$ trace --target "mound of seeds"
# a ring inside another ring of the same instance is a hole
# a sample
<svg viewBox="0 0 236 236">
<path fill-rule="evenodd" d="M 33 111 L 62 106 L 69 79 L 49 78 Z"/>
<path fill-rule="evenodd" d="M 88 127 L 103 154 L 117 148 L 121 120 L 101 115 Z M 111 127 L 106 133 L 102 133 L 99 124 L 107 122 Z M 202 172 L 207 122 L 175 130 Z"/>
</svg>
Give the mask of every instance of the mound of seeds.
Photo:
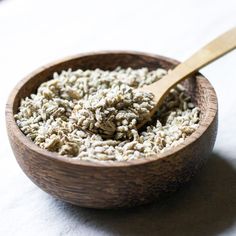
<svg viewBox="0 0 236 236">
<path fill-rule="evenodd" d="M 151 93 L 145 93 L 136 91 L 128 85 L 122 84 L 112 86 L 112 88 L 108 89 L 99 90 L 95 93 L 79 101 L 75 106 L 73 111 L 72 116 L 82 130 L 88 130 L 94 133 L 101 134 L 102 138 L 119 140 L 120 139 L 131 139 L 133 135 L 131 131 L 136 128 L 137 123 L 141 122 L 144 119 L 149 117 L 150 110 L 154 107 L 153 96 Z"/>
<path fill-rule="evenodd" d="M 127 69 L 117 68 L 116 70 L 110 71 L 105 71 L 100 69 L 90 70 L 63 71 L 59 74 L 55 72 L 52 79 L 40 85 L 36 93 L 22 100 L 18 112 L 15 116 L 17 124 L 24 134 L 40 147 L 67 156 L 83 160 L 122 161 L 149 157 L 153 154 L 159 153 L 177 145 L 198 128 L 199 116 L 199 108 L 195 107 L 183 86 L 179 85 L 174 89 L 172 89 L 157 113 L 142 131 L 137 130 L 136 125 L 148 116 L 149 112 L 154 106 L 152 94 L 133 90 L 136 88 L 150 84 L 162 78 L 168 72 L 160 68 L 149 72 L 147 68 L 135 69 Z"/>
</svg>

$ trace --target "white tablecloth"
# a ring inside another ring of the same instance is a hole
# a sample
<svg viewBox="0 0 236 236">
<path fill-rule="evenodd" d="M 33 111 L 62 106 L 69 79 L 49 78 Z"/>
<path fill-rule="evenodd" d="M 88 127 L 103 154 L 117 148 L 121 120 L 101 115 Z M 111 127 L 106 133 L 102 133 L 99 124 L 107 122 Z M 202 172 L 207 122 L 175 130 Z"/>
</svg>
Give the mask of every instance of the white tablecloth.
<svg viewBox="0 0 236 236">
<path fill-rule="evenodd" d="M 14 86 L 21 78 L 36 68 L 58 58 L 82 52 L 109 49 L 126 49 L 150 52 L 164 55 L 182 60 L 213 38 L 236 24 L 236 0 L 214 1 L 207 0 L 165 1 L 130 1 L 126 0 L 112 1 L 81 1 L 66 1 L 0 0 L 0 82 L 0 115 L 1 137 L 0 160 L 0 236 L 15 235 L 53 235 L 175 235 L 198 235 L 236 235 L 236 127 L 235 123 L 236 111 L 236 94 L 235 90 L 236 82 L 236 53 L 235 51 L 202 70 L 214 86 L 218 95 L 219 103 L 219 129 L 218 136 L 214 151 L 207 164 L 191 183 L 167 199 L 151 205 L 126 210 L 108 211 L 85 209 L 67 204 L 55 199 L 42 191 L 29 180 L 17 165 L 8 142 L 5 125 L 4 110 L 7 97 Z"/>
</svg>

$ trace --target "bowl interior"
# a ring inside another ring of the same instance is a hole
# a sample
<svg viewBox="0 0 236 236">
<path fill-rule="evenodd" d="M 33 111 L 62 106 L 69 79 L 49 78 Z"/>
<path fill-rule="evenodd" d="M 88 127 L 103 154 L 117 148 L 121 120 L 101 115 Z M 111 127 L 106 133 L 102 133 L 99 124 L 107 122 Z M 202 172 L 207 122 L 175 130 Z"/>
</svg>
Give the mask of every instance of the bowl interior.
<svg viewBox="0 0 236 236">
<path fill-rule="evenodd" d="M 33 93 L 35 93 L 40 84 L 52 78 L 54 72 L 61 72 L 62 70 L 66 70 L 70 68 L 73 70 L 79 69 L 94 69 L 98 68 L 106 70 L 112 70 L 119 66 L 123 68 L 129 68 L 127 67 L 136 68 L 146 67 L 150 70 L 153 70 L 157 68 L 172 69 L 178 64 L 178 61 L 164 57 L 145 53 L 127 52 L 98 52 L 100 53 L 83 54 L 52 63 L 37 70 L 28 76 L 19 83 L 10 97 L 11 97 L 8 103 L 8 108 L 12 114 L 18 113 L 17 112 L 21 99 L 26 97 Z M 200 126 L 205 126 L 198 131 L 196 131 L 186 139 L 185 144 L 186 146 L 201 136 L 214 119 L 217 109 L 217 101 L 214 90 L 206 78 L 205 78 L 197 72 L 196 75 L 184 81 L 183 83 L 192 99 L 193 103 L 199 107 L 201 111 L 200 116 Z M 46 152 L 50 155 L 55 157 L 61 159 L 61 155 L 43 150 L 36 146 L 34 149 L 45 154 Z M 183 147 L 184 145 L 179 148 L 174 148 L 175 150 L 168 151 L 160 155 L 160 158 L 170 154 Z M 214 100 L 215 104 L 210 103 Z M 215 111 L 210 114 L 211 110 Z M 192 140 L 188 138 L 192 136 Z M 33 147 L 30 143 L 29 146 Z"/>
</svg>

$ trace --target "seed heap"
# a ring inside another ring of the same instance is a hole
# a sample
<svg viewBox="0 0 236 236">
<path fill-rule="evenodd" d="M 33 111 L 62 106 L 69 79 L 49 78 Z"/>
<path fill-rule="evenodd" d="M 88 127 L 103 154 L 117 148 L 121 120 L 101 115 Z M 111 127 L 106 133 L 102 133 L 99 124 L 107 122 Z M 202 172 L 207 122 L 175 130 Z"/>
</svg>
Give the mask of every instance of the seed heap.
<svg viewBox="0 0 236 236">
<path fill-rule="evenodd" d="M 167 74 L 167 70 L 159 69 L 150 72 L 147 68 L 135 69 L 127 69 L 117 68 L 116 70 L 110 71 L 105 71 L 100 69 L 90 70 L 63 71 L 59 74 L 55 72 L 52 79 L 40 85 L 36 94 L 32 94 L 21 101 L 18 112 L 15 116 L 17 124 L 24 134 L 28 137 L 40 147 L 67 156 L 84 160 L 102 160 L 123 161 L 142 158 L 148 158 L 150 155 L 162 152 L 181 143 L 185 138 L 191 134 L 198 128 L 199 116 L 199 108 L 195 107 L 187 93 L 182 85 L 177 85 L 175 89 L 172 89 L 159 110 L 148 124 L 146 128 L 141 132 L 137 130 L 136 125 L 148 116 L 149 112 L 154 106 L 152 99 L 153 94 L 135 91 L 134 89 L 150 84 L 160 79 Z"/>
<path fill-rule="evenodd" d="M 137 123 L 148 117 L 150 110 L 154 107 L 153 96 L 154 95 L 142 92 L 136 92 L 130 87 L 123 84 L 119 86 L 115 85 L 110 89 L 105 89 L 97 91 L 95 94 L 89 96 L 85 99 L 80 100 L 75 107 L 73 116 L 79 127 L 84 130 L 88 130 L 94 133 L 99 133 L 104 139 L 113 138 L 116 140 L 123 139 L 129 139 L 133 137 L 131 130 L 136 128 Z"/>
</svg>

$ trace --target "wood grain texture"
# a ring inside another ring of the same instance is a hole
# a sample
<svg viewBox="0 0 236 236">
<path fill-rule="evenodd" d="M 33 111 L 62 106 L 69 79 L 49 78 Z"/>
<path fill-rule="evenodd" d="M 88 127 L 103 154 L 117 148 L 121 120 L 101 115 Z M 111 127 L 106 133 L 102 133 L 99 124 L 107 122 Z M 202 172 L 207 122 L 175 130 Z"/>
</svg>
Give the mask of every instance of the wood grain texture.
<svg viewBox="0 0 236 236">
<path fill-rule="evenodd" d="M 114 51 L 110 52 L 102 52 L 86 54 L 80 54 L 73 57 L 64 59 L 40 68 L 25 78 L 15 87 L 10 96 L 6 106 L 6 124 L 9 138 L 13 152 L 19 164 L 27 176 L 37 185 L 43 190 L 64 201 L 81 206 L 93 208 L 111 208 L 130 207 L 147 203 L 157 199 L 159 197 L 168 192 L 174 191 L 182 184 L 188 181 L 204 163 L 211 152 L 215 141 L 217 130 L 217 100 L 215 92 L 208 80 L 199 73 L 194 78 L 184 81 L 194 102 L 201 108 L 200 127 L 180 145 L 162 154 L 153 156 L 150 160 L 138 160 L 126 162 L 114 162 L 110 163 L 102 162 L 91 162 L 81 161 L 65 157 L 59 155 L 40 148 L 27 138 L 20 130 L 17 126 L 14 117 L 21 99 L 36 91 L 37 87 L 42 83 L 52 78 L 52 72 L 70 68 L 74 70 L 79 68 L 84 69 L 93 69 L 97 68 L 106 69 L 114 69 L 118 66 L 135 68 L 146 67 L 153 69 L 160 67 L 167 69 L 174 67 L 179 63 L 175 60 L 151 54 L 125 51 Z"/>
</svg>

